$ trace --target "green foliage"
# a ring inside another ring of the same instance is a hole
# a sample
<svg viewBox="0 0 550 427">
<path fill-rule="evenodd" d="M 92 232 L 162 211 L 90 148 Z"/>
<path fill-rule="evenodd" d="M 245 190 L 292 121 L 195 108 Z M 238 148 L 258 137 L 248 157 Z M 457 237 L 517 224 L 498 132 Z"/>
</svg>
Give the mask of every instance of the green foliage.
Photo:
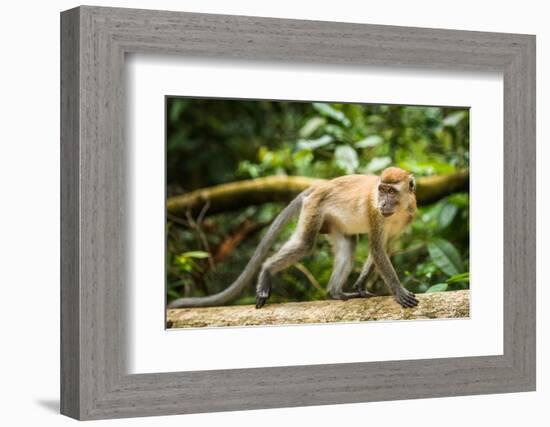
<svg viewBox="0 0 550 427">
<path fill-rule="evenodd" d="M 343 112 L 335 108 L 328 104 L 324 103 L 313 103 L 312 105 L 314 109 L 322 115 L 334 120 L 335 121 L 346 127 L 350 127 L 351 123 L 350 121 Z"/>
<path fill-rule="evenodd" d="M 400 166 L 420 176 L 450 173 L 469 166 L 469 110 L 441 107 L 231 100 L 167 98 L 167 192 L 169 196 L 225 182 L 281 174 L 329 178 L 352 173 L 378 173 L 389 165 Z M 236 234 L 245 222 L 268 224 L 284 207 L 275 202 L 258 207 L 244 207 L 239 211 L 198 218 L 167 219 L 167 291 L 169 300 L 181 296 L 200 296 L 220 291 L 235 279 L 250 258 L 266 227 L 249 234 L 221 261 L 215 261 L 214 256 L 222 243 Z M 437 292 L 469 288 L 469 193 L 455 193 L 432 205 L 420 207 L 416 219 L 408 231 L 392 245 L 392 261 L 404 285 L 414 292 Z M 302 261 L 302 265 L 318 283 L 319 288 L 299 269 L 291 268 L 276 276 L 272 301 L 326 299 L 325 286 L 330 276 L 332 261 L 330 246 L 325 238 L 319 238 L 314 252 Z M 356 278 L 368 253 L 368 240 L 362 237 L 357 245 L 355 270 L 350 281 Z M 252 286 L 237 303 L 253 303 L 254 294 Z M 284 232 L 274 250 L 292 233 L 292 224 Z M 376 290 L 386 290 L 378 278 L 368 285 Z"/>
<path fill-rule="evenodd" d="M 446 283 L 450 284 L 459 283 L 469 283 L 469 272 L 465 272 L 457 275 L 455 275 L 447 279 Z"/>
<path fill-rule="evenodd" d="M 361 140 L 356 142 L 355 145 L 356 148 L 369 148 L 377 146 L 384 142 L 384 139 L 379 135 L 371 135 Z"/>
<path fill-rule="evenodd" d="M 351 174 L 355 172 L 359 164 L 358 156 L 356 151 L 352 147 L 348 145 L 341 145 L 335 148 L 334 154 L 335 162 L 337 166 L 345 172 L 345 174 Z"/>
<path fill-rule="evenodd" d="M 462 261 L 458 250 L 449 241 L 439 238 L 428 243 L 428 250 L 433 262 L 441 271 L 450 276 L 458 275 L 463 269 Z"/>
<path fill-rule="evenodd" d="M 442 292 L 447 290 L 448 288 L 448 284 L 446 283 L 438 283 L 438 284 L 430 286 L 426 291 L 426 293 L 437 292 Z"/>
</svg>

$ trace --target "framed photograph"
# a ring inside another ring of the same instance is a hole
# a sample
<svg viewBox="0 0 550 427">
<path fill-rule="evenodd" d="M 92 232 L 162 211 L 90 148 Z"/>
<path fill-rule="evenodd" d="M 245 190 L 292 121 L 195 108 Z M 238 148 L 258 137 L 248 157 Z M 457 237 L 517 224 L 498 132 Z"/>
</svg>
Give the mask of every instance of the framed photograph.
<svg viewBox="0 0 550 427">
<path fill-rule="evenodd" d="M 166 97 L 166 161 L 167 213 L 166 272 L 169 328 L 248 326 L 380 320 L 458 318 L 469 317 L 469 108 L 453 107 L 204 98 Z M 386 249 L 398 271 L 407 271 L 403 286 L 408 290 L 422 295 L 419 309 L 402 311 L 417 305 L 416 296 L 401 300 L 384 284 L 384 274 L 375 275 L 374 260 L 362 265 L 373 251 L 376 222 L 387 229 Z M 265 299 L 249 284 L 258 274 L 258 286 L 269 285 L 273 295 Z M 385 194 L 378 193 L 379 188 L 388 190 L 388 209 L 380 215 L 372 193 L 382 203 Z M 294 214 L 279 213 L 281 201 L 297 205 Z M 286 237 L 286 244 L 273 243 L 279 233 Z M 286 228 L 278 224 L 296 218 L 296 224 Z M 355 284 L 348 292 L 346 282 L 351 275 Z M 396 298 L 377 298 L 365 303 L 376 296 L 392 295 Z M 268 258 L 271 245 L 278 249 Z"/>
<path fill-rule="evenodd" d="M 82 6 L 61 13 L 61 413 L 81 420 L 345 403 L 535 390 L 535 36 L 477 32 Z"/>
</svg>

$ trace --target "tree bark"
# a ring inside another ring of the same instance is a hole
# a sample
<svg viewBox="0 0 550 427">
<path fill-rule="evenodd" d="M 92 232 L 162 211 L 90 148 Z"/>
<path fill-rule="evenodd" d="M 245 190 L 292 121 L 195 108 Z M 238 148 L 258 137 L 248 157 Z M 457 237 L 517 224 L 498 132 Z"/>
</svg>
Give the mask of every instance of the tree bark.
<svg viewBox="0 0 550 427">
<path fill-rule="evenodd" d="M 268 202 L 288 202 L 299 193 L 313 184 L 323 180 L 300 176 L 271 176 L 256 179 L 239 181 L 197 190 L 178 196 L 170 197 L 167 201 L 167 210 L 169 214 L 184 217 L 188 211 L 195 216 L 207 205 L 206 215 L 240 209 L 247 206 L 258 205 Z M 469 172 L 465 170 L 452 174 L 417 178 L 417 201 L 420 205 L 434 202 L 457 191 L 468 190 Z"/>
<path fill-rule="evenodd" d="M 296 324 L 346 322 L 354 322 L 374 320 L 409 320 L 443 318 L 459 318 L 470 317 L 470 294 L 468 290 L 457 291 L 417 294 L 419 302 L 418 306 L 410 309 L 404 309 L 395 302 L 393 298 L 384 296 L 365 299 L 354 299 L 346 301 L 336 301 L 332 300 L 305 302 L 296 302 L 277 304 L 269 304 L 258 310 L 252 305 L 178 309 L 168 309 L 167 322 L 169 328 L 186 328 L 236 326 L 246 326 Z"/>
<path fill-rule="evenodd" d="M 444 175 L 439 175 L 417 178 L 417 186 L 416 195 L 418 204 L 423 205 L 433 203 L 450 194 L 460 191 L 469 191 L 469 170 L 463 170 L 452 174 Z"/>
</svg>

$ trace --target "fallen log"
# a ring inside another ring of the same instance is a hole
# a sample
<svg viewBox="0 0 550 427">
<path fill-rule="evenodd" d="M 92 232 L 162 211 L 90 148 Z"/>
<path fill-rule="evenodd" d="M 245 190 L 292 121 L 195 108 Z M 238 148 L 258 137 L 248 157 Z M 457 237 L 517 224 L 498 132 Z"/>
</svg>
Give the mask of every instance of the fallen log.
<svg viewBox="0 0 550 427">
<path fill-rule="evenodd" d="M 391 296 L 384 296 L 365 299 L 353 299 L 346 301 L 329 300 L 305 302 L 294 302 L 275 304 L 268 304 L 261 309 L 255 309 L 254 305 L 244 305 L 198 308 L 168 309 L 167 314 L 167 328 L 190 328 L 232 326 L 247 326 L 344 322 L 354 322 L 374 320 L 409 320 L 447 318 L 462 318 L 469 317 L 470 309 L 470 294 L 468 290 L 416 294 L 419 301 L 418 307 L 404 309 L 398 305 Z"/>
</svg>

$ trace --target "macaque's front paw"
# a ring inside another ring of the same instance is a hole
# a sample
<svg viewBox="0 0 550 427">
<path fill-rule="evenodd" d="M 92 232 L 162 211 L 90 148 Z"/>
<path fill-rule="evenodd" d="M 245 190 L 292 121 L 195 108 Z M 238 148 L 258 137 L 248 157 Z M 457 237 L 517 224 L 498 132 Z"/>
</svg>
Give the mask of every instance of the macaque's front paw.
<svg viewBox="0 0 550 427">
<path fill-rule="evenodd" d="M 395 299 L 401 306 L 405 308 L 409 308 L 414 307 L 418 305 L 418 301 L 414 293 L 411 292 L 404 288 L 401 288 L 399 292 L 395 295 Z"/>
</svg>

